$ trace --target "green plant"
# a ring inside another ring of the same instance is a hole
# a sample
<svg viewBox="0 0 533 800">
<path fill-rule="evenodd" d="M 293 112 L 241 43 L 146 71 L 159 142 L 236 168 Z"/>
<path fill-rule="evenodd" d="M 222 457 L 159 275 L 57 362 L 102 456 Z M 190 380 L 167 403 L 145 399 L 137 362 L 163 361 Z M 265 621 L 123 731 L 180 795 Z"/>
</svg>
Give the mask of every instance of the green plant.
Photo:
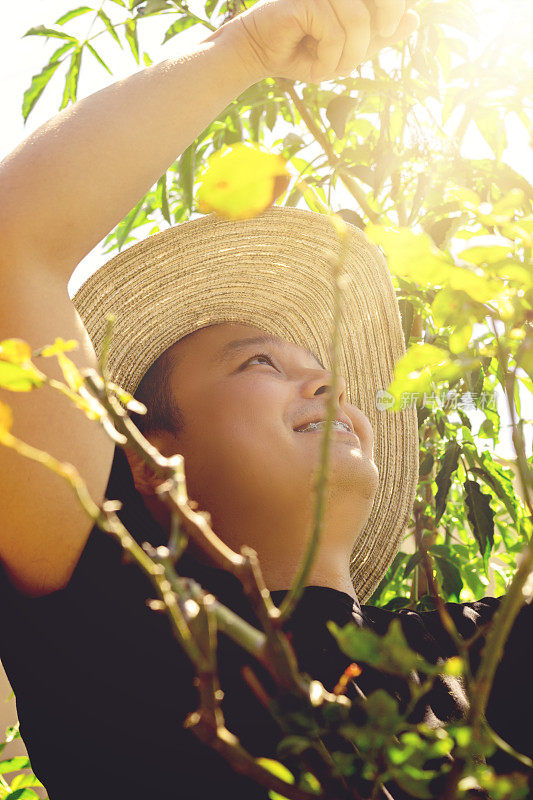
<svg viewBox="0 0 533 800">
<path fill-rule="evenodd" d="M 370 602 L 391 608 L 436 609 L 456 641 L 461 658 L 440 668 L 463 672 L 473 702 L 466 724 L 432 732 L 419 726 L 413 730 L 390 697 L 376 693 L 369 698 L 369 722 L 361 727 L 349 722 L 347 704 L 295 675 L 288 652 L 278 639 L 280 659 L 269 666 L 302 703 L 309 730 L 302 737 L 284 708 L 277 709 L 288 730 L 281 752 L 303 755 L 311 745 L 323 756 L 328 769 L 319 776 L 302 772 L 298 790 L 286 766 L 267 763 L 248 767 L 264 782 L 270 769 L 279 777 L 273 789 L 294 798 L 319 787 L 338 798 L 358 763 L 364 777 L 376 787 L 391 776 L 418 797 L 431 796 L 433 775 L 424 765 L 433 755 L 453 754 L 445 795 L 448 800 L 478 781 L 498 797 L 526 796 L 524 786 L 479 766 L 476 756 L 489 753 L 495 741 L 483 722 L 487 697 L 506 636 L 524 598 L 522 591 L 532 566 L 531 531 L 533 475 L 521 402 L 533 390 L 532 287 L 533 186 L 501 159 L 506 144 L 505 117 L 514 112 L 528 128 L 532 84 L 527 64 L 528 37 L 500 38 L 475 49 L 472 34 L 476 21 L 470 2 L 420 2 L 421 31 L 405 45 L 373 59 L 348 78 L 323 86 L 298 86 L 287 80 L 267 79 L 245 91 L 208 127 L 106 239 L 107 252 L 200 210 L 196 180 L 206 181 L 205 162 L 222 148 L 246 141 L 260 143 L 287 161 L 289 169 L 270 172 L 264 200 L 293 206 L 303 201 L 314 210 L 336 209 L 341 236 L 341 218 L 360 226 L 386 252 L 401 309 L 407 353 L 398 365 L 390 392 L 395 403 L 416 402 L 420 437 L 420 479 L 410 532 L 417 549 L 399 553 Z M 185 3 L 113 0 L 113 8 L 77 9 L 59 19 L 55 28 L 34 28 L 28 34 L 65 39 L 25 94 L 23 112 L 26 118 L 50 79 L 67 64 L 62 106 L 74 101 L 83 54 L 99 59 L 97 36 L 128 45 L 137 63 L 152 61 L 142 46 L 142 27 L 146 18 L 165 18 L 167 41 L 194 24 L 212 29 L 243 8 L 239 3 L 205 3 L 203 15 L 193 13 Z M 255 585 L 250 596 L 261 611 L 264 632 L 247 629 L 217 603 L 205 602 L 199 586 L 189 598 L 173 569 L 183 545 L 177 531 L 167 553 L 135 551 L 134 556 L 155 579 L 164 572 L 181 602 L 192 598 L 202 610 L 194 632 L 178 601 L 170 608 L 162 596 L 158 599 L 173 615 L 175 631 L 194 663 L 209 663 L 203 708 L 192 722 L 198 734 L 217 728 L 216 667 L 208 660 L 215 622 L 255 655 L 262 653 L 263 637 L 277 636 Z M 478 674 L 468 675 L 466 644 L 457 637 L 443 601 L 467 601 L 484 595 L 490 569 L 505 600 L 488 634 L 490 643 Z M 119 409 L 132 400 L 94 375 L 78 376 L 60 343 L 40 355 L 57 355 L 64 370 L 65 384 L 55 386 L 96 418 L 104 419 L 132 443 L 136 435 Z M 356 659 L 383 669 L 393 661 L 402 676 L 416 663 L 431 684 L 435 669 L 420 662 L 392 628 L 385 644 L 354 630 L 333 630 L 344 650 Z M 33 366 L 27 344 L 2 342 L 0 380 L 5 388 L 29 389 L 50 381 Z M 501 466 L 484 444 L 498 442 L 501 422 L 492 400 L 499 389 L 509 408 L 520 495 L 515 495 L 513 471 Z M 187 535 L 199 536 L 199 524 L 179 503 L 181 462 L 151 464 L 169 479 L 168 499 Z M 112 507 L 96 508 L 84 494 L 83 481 L 64 465 L 48 463 L 71 481 L 90 514 L 133 551 L 133 544 L 116 524 Z M 473 124 L 491 147 L 493 158 L 466 158 L 461 144 Z M 318 731 L 340 731 L 359 753 L 325 755 Z M 101 29 L 82 38 L 65 32 L 74 20 L 88 14 Z M 474 434 L 467 403 L 477 400 L 485 419 Z M 9 444 L 9 410 L 2 406 L 4 443 Z M 254 558 L 247 552 L 247 563 L 224 564 L 245 573 Z M 20 443 L 21 453 L 47 460 Z M 231 214 L 224 202 L 211 207 Z"/>
</svg>

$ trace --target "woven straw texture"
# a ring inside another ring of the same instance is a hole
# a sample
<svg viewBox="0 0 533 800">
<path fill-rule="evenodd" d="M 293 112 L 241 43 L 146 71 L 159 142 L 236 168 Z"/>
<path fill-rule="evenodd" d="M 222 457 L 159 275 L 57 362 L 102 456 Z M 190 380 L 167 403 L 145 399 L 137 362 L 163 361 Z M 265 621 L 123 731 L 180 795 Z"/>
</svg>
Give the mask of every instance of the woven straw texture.
<svg viewBox="0 0 533 800">
<path fill-rule="evenodd" d="M 237 322 L 252 325 L 315 352 L 326 367 L 330 368 L 329 343 L 333 319 L 332 260 L 341 254 L 341 243 L 329 218 L 311 211 L 274 206 L 258 217 L 242 221 L 225 220 L 213 214 L 181 224 L 150 237 L 115 256 L 86 280 L 73 299 L 98 355 L 102 348 L 107 314 L 114 313 L 117 320 L 109 356 L 109 367 L 114 381 L 133 394 L 144 374 L 164 350 L 182 337 L 202 327 L 223 322 Z M 374 429 L 374 460 L 381 477 L 371 513 L 363 532 L 357 537 L 350 561 L 350 572 L 358 598 L 365 603 L 381 580 L 398 549 L 410 519 L 418 477 L 418 432 L 415 406 L 408 406 L 400 411 L 378 410 L 375 395 L 392 381 L 395 362 L 405 351 L 399 310 L 388 268 L 379 250 L 357 227 L 349 225 L 349 249 L 344 269 L 344 311 L 341 326 L 341 354 L 339 368 L 347 383 L 347 400 L 364 411 Z"/>
</svg>

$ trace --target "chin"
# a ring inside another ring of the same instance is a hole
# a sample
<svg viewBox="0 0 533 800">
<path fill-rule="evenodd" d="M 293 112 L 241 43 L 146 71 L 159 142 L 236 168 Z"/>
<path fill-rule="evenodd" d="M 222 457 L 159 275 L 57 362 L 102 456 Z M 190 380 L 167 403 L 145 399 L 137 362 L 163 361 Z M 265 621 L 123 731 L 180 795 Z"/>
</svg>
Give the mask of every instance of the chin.
<svg viewBox="0 0 533 800">
<path fill-rule="evenodd" d="M 337 496 L 341 493 L 353 497 L 355 501 L 365 500 L 371 504 L 375 498 L 379 481 L 379 475 L 377 467 L 372 459 L 367 458 L 358 451 L 356 457 L 346 458 L 336 458 L 334 453 L 330 452 L 328 476 L 328 481 L 330 488 L 330 493 Z M 314 473 L 314 481 L 318 475 L 318 469 Z"/>
</svg>

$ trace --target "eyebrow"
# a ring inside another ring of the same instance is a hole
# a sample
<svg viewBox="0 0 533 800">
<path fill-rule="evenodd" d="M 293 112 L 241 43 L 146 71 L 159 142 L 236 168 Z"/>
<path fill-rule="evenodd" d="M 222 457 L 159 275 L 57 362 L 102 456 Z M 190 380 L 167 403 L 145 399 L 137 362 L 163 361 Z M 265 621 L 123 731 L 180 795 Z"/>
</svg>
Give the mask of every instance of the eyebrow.
<svg viewBox="0 0 533 800">
<path fill-rule="evenodd" d="M 289 350 L 290 344 L 279 338 L 269 335 L 261 335 L 263 336 L 252 337 L 230 341 L 223 346 L 216 354 L 213 360 L 219 364 L 223 364 L 227 362 L 232 358 L 238 355 L 253 345 L 274 345 L 285 350 Z M 322 363 L 315 354 L 310 349 L 296 345 L 313 358 L 320 368 L 325 369 Z"/>
</svg>

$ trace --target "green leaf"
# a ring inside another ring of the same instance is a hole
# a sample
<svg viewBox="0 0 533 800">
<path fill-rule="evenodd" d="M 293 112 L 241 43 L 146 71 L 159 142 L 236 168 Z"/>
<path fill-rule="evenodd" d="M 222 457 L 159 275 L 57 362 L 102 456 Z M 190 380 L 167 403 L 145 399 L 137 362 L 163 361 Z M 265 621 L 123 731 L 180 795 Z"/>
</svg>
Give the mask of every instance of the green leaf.
<svg viewBox="0 0 533 800">
<path fill-rule="evenodd" d="M 163 176 L 159 179 L 157 186 L 157 201 L 161 208 L 162 213 L 165 220 L 171 225 L 171 219 L 169 206 L 168 201 L 168 197 L 166 179 L 166 171 Z"/>
<path fill-rule="evenodd" d="M 394 698 L 386 691 L 382 689 L 377 689 L 368 696 L 365 706 L 372 726 L 383 732 L 394 735 L 400 722 L 400 716 L 398 712 L 398 701 Z M 401 631 L 401 626 L 398 619 L 392 621 L 387 636 L 393 624 L 396 630 Z"/>
<path fill-rule="evenodd" d="M 185 206 L 191 211 L 193 202 L 193 191 L 195 175 L 196 151 L 196 142 L 193 142 L 183 153 L 179 160 L 179 184 L 182 191 L 182 195 Z"/>
<path fill-rule="evenodd" d="M 208 17 L 211 17 L 215 10 L 220 0 L 206 0 L 205 5 L 205 11 Z"/>
<path fill-rule="evenodd" d="M 139 215 L 142 209 L 144 201 L 144 197 L 129 213 L 119 225 L 117 231 L 117 244 L 119 251 L 127 238 L 132 228 L 135 221 Z"/>
<path fill-rule="evenodd" d="M 82 48 L 75 50 L 71 57 L 69 68 L 66 75 L 65 84 L 60 110 L 66 107 L 70 101 L 75 104 L 77 97 L 77 90 L 82 53 Z"/>
<path fill-rule="evenodd" d="M 507 144 L 504 122 L 501 118 L 497 108 L 493 107 L 481 106 L 476 113 L 475 121 L 482 136 L 492 149 L 497 160 L 500 159 Z"/>
<path fill-rule="evenodd" d="M 272 100 L 269 100 L 266 105 L 266 109 L 265 118 L 266 124 L 270 131 L 272 131 L 275 125 L 277 120 L 278 108 L 278 103 Z"/>
<path fill-rule="evenodd" d="M 441 460 L 441 466 L 435 479 L 438 489 L 435 500 L 436 504 L 435 526 L 437 525 L 443 514 L 446 506 L 446 502 L 451 485 L 451 477 L 453 472 L 457 469 L 459 456 L 461 452 L 461 447 L 455 440 L 448 442 L 444 455 Z"/>
<path fill-rule="evenodd" d="M 395 611 L 403 608 L 407 608 L 411 603 L 410 598 L 406 597 L 395 597 L 386 603 L 383 607 L 391 611 Z"/>
<path fill-rule="evenodd" d="M 422 476 L 429 475 L 433 466 L 434 462 L 434 457 L 432 453 L 427 451 L 420 462 L 419 469 L 419 475 Z"/>
<path fill-rule="evenodd" d="M 296 735 L 287 735 L 277 744 L 277 750 L 281 755 L 286 754 L 290 754 L 299 755 L 314 745 L 308 739 L 304 737 Z"/>
<path fill-rule="evenodd" d="M 92 7 L 82 6 L 67 12 L 58 19 L 57 19 L 55 24 L 63 25 L 70 20 L 81 15 L 94 10 Z"/>
<path fill-rule="evenodd" d="M 418 564 L 421 560 L 423 554 L 419 551 L 415 551 L 417 552 L 412 553 L 409 558 L 405 566 L 403 577 L 404 579 L 407 578 L 412 571 Z"/>
<path fill-rule="evenodd" d="M 99 63 L 106 69 L 109 74 L 113 74 L 111 70 L 98 53 L 92 45 L 88 42 L 87 41 L 87 46 L 89 50 Z"/>
<path fill-rule="evenodd" d="M 326 110 L 326 116 L 333 129 L 336 136 L 340 139 L 344 138 L 347 121 L 351 114 L 353 114 L 357 106 L 358 99 L 342 94 L 333 98 L 329 103 Z"/>
<path fill-rule="evenodd" d="M 490 505 L 490 495 L 482 492 L 478 481 L 466 480 L 463 485 L 465 491 L 464 498 L 467 509 L 467 516 L 470 523 L 486 568 L 487 568 L 494 541 L 494 513 Z"/>
<path fill-rule="evenodd" d="M 441 587 L 446 599 L 452 598 L 459 602 L 460 600 L 460 593 L 463 587 L 463 583 L 460 571 L 454 563 L 449 559 L 434 555 L 433 557 L 442 577 Z"/>
<path fill-rule="evenodd" d="M 478 467 L 474 466 L 470 467 L 470 471 L 481 478 L 493 490 L 497 497 L 501 500 L 515 525 L 519 528 L 518 511 L 518 504 L 516 498 L 513 484 L 511 479 L 503 475 L 494 463 L 491 464 L 492 456 L 485 450 L 481 455 L 483 467 Z"/>
<path fill-rule="evenodd" d="M 58 61 L 61 57 L 63 55 L 68 52 L 74 47 L 77 42 L 68 42 L 59 47 L 53 54 L 50 59 L 49 65 Z"/>
<path fill-rule="evenodd" d="M 113 25 L 110 19 L 106 13 L 101 9 L 98 11 L 98 15 L 106 27 L 108 31 L 119 45 L 122 49 L 123 46 L 119 38 L 118 34 Z"/>
<path fill-rule="evenodd" d="M 22 789 L 18 789 L 10 793 L 5 796 L 4 800 L 39 800 L 39 795 L 31 789 L 24 788 Z"/>
<path fill-rule="evenodd" d="M 22 110 L 23 117 L 25 122 L 59 65 L 59 61 L 54 63 L 49 63 L 38 75 L 34 75 L 30 87 L 24 92 Z"/>
<path fill-rule="evenodd" d="M 412 767 L 406 764 L 403 769 L 396 772 L 394 776 L 399 786 L 411 796 L 420 800 L 430 800 L 435 797 L 434 793 L 430 789 L 429 782 L 436 777 L 436 771 L 422 770 Z"/>
<path fill-rule="evenodd" d="M 13 790 L 21 788 L 26 788 L 35 786 L 42 787 L 43 785 L 37 778 L 33 773 L 20 773 L 22 774 L 15 775 L 11 782 L 11 789 Z"/>
<path fill-rule="evenodd" d="M 144 17 L 152 15 L 156 15 L 165 10 L 174 8 L 168 0 L 138 0 L 140 1 L 135 0 L 134 4 L 130 7 L 137 7 L 141 2 L 145 3 L 142 8 L 139 8 L 137 12 L 137 16 Z"/>
<path fill-rule="evenodd" d="M 184 16 L 174 22 L 167 30 L 165 34 L 163 39 L 162 44 L 164 44 L 172 38 L 186 29 L 198 23 L 195 19 L 188 16 Z"/>
<path fill-rule="evenodd" d="M 137 24 L 135 20 L 127 19 L 125 26 L 125 36 L 137 64 L 141 63 L 140 62 L 139 57 L 139 49 L 137 31 Z"/>
<path fill-rule="evenodd" d="M 44 36 L 48 38 L 57 38 L 66 39 L 75 43 L 78 41 L 75 37 L 62 31 L 57 30 L 48 28 L 42 25 L 40 25 L 29 29 L 22 38 L 35 35 Z"/>
<path fill-rule="evenodd" d="M 434 597 L 430 594 L 426 594 L 419 598 L 416 607 L 416 611 L 434 611 L 436 608 L 436 602 Z"/>
<path fill-rule="evenodd" d="M 23 769 L 30 768 L 30 762 L 28 757 L 24 756 L 18 756 L 0 762 L 0 773 L 5 774 L 12 772 L 18 771 Z"/>
<path fill-rule="evenodd" d="M 422 656 L 410 649 L 406 639 L 399 619 L 393 619 L 390 624 L 384 636 L 369 629 L 356 627 L 353 623 L 349 623 L 342 628 L 332 621 L 327 621 L 327 626 L 342 651 L 357 663 L 362 662 L 393 675 L 408 676 L 412 670 L 418 669 L 429 674 L 435 673 L 435 668 L 425 662 Z"/>
</svg>

